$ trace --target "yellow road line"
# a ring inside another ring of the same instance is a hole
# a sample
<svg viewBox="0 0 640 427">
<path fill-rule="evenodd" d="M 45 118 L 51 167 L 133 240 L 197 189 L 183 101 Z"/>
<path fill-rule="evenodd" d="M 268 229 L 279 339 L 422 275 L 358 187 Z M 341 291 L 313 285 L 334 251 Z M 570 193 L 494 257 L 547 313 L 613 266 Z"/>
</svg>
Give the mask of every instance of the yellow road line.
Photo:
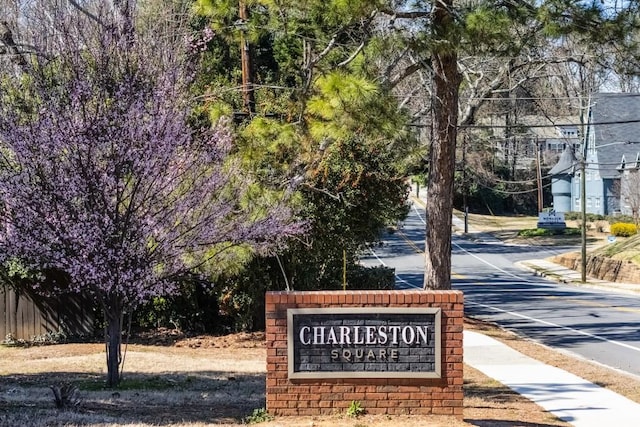
<svg viewBox="0 0 640 427">
<path fill-rule="evenodd" d="M 407 244 L 419 254 L 424 254 L 425 252 L 423 250 L 407 237 L 405 233 L 399 229 L 395 232 L 397 232 Z M 456 273 L 452 271 L 451 273 L 451 277 L 458 279 L 463 279 L 466 277 L 464 276 Z"/>
<path fill-rule="evenodd" d="M 417 203 L 423 207 L 426 207 L 426 203 L 421 199 L 417 197 L 412 195 L 412 200 Z"/>
<path fill-rule="evenodd" d="M 398 228 L 397 232 L 399 236 L 401 236 L 404 241 L 413 249 L 419 254 L 424 254 L 424 251 L 419 247 L 404 234 L 404 232 L 399 229 Z"/>
</svg>

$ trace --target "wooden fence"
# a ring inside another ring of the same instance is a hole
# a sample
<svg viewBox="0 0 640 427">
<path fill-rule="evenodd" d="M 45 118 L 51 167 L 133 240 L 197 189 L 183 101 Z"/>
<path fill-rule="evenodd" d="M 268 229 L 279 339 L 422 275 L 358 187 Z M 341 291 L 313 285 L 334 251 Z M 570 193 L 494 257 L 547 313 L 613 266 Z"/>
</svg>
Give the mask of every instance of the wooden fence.
<svg viewBox="0 0 640 427">
<path fill-rule="evenodd" d="M 63 332 L 70 337 L 78 337 L 92 335 L 94 331 L 94 312 L 92 302 L 78 296 L 48 297 L 35 296 L 17 292 L 10 287 L 0 284 L 0 341 L 10 336 L 14 339 L 32 340 L 37 337 L 42 337 L 49 333 Z"/>
</svg>

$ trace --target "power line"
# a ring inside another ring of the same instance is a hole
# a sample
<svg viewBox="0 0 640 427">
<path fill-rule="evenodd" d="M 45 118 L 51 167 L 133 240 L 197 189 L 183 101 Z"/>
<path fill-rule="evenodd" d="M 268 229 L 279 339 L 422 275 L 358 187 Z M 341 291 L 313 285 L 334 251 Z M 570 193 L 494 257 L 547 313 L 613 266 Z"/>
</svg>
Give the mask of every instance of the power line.
<svg viewBox="0 0 640 427">
<path fill-rule="evenodd" d="M 491 181 L 502 184 L 523 185 L 535 184 L 538 178 L 534 178 L 527 180 L 523 180 L 513 181 L 498 179 L 496 178 Z M 620 162 L 614 163 L 604 163 L 586 162 L 586 166 L 585 170 L 590 171 L 597 171 L 601 170 L 596 166 L 617 166 L 621 164 Z M 542 180 L 548 179 L 558 175 L 560 175 L 564 172 L 568 172 L 572 169 L 577 167 L 581 164 L 575 163 L 553 175 L 547 174 L 541 177 Z M 470 171 L 471 174 L 479 178 L 479 175 L 474 173 Z M 489 189 L 489 187 L 484 186 L 478 182 L 478 186 L 479 185 Z M 530 192 L 536 190 L 534 189 L 532 190 L 527 190 L 522 192 Z M 551 184 L 546 184 L 542 186 L 545 188 Z M 518 192 L 513 194 L 519 194 Z M 632 163 L 637 163 L 633 161 Z"/>
<path fill-rule="evenodd" d="M 494 101 L 498 102 L 511 101 L 567 101 L 576 100 L 576 96 L 558 97 L 522 97 L 508 98 L 486 97 L 475 97 L 461 96 L 460 100 L 489 101 Z M 616 98 L 640 97 L 640 93 L 616 93 Z M 424 95 L 407 95 L 403 96 L 399 94 L 393 96 L 401 98 L 425 98 Z"/>
<path fill-rule="evenodd" d="M 533 179 L 525 180 L 512 181 L 497 179 L 492 180 L 499 183 L 514 184 L 533 184 L 533 183 L 538 180 L 534 178 Z M 543 179 L 547 177 L 551 177 L 548 175 L 541 178 L 543 178 Z"/>
<path fill-rule="evenodd" d="M 509 126 L 505 125 L 463 125 L 458 128 L 478 128 L 482 129 L 489 128 L 507 128 L 516 127 L 539 128 L 545 128 L 563 126 L 603 126 L 608 125 L 629 124 L 633 124 L 640 123 L 640 119 L 635 119 L 631 120 L 625 120 L 607 121 L 584 123 L 570 123 L 550 124 L 512 125 Z"/>
<path fill-rule="evenodd" d="M 631 124 L 636 124 L 640 123 L 640 119 L 635 119 L 631 120 L 626 120 L 608 121 L 585 123 L 570 123 L 548 124 L 531 124 L 523 125 L 525 124 L 507 125 L 481 125 L 477 124 L 463 125 L 458 125 L 458 129 L 501 129 L 522 127 L 527 128 L 555 128 L 561 126 L 603 126 L 608 125 Z M 414 124 L 408 124 L 409 127 L 423 128 L 427 128 L 431 126 L 431 124 L 416 123 Z"/>
<path fill-rule="evenodd" d="M 510 191 L 498 189 L 494 187 L 490 187 L 481 183 L 477 183 L 477 185 L 483 188 L 491 190 L 493 192 L 509 195 L 520 195 L 536 192 L 538 191 L 537 187 L 529 190 L 515 191 Z M 552 185 L 549 183 L 542 186 L 544 189 Z"/>
</svg>

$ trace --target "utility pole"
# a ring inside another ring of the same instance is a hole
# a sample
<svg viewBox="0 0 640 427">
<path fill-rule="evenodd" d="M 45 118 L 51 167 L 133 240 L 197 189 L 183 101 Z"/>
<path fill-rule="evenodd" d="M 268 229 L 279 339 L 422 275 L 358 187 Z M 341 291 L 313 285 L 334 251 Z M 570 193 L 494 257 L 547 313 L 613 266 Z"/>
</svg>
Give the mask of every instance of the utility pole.
<svg viewBox="0 0 640 427">
<path fill-rule="evenodd" d="M 541 158 L 540 142 L 537 136 L 535 142 L 536 150 L 536 162 L 537 176 L 538 198 L 538 213 L 542 212 L 544 207 L 543 198 L 542 176 L 541 169 Z"/>
<path fill-rule="evenodd" d="M 463 171 L 462 169 L 463 177 L 462 184 L 463 198 L 464 220 L 464 233 L 467 234 L 468 232 L 468 215 L 467 192 L 467 187 L 466 164 L 466 158 L 467 136 L 466 132 L 463 138 L 462 153 L 462 159 Z"/>
<path fill-rule="evenodd" d="M 586 147 L 585 147 L 581 161 L 580 174 L 580 189 L 581 211 L 582 222 L 581 225 L 581 279 L 582 283 L 586 283 L 587 257 L 587 238 L 586 223 L 587 221 L 586 204 Z"/>
<path fill-rule="evenodd" d="M 255 113 L 255 100 L 253 88 L 251 69 L 251 55 L 249 42 L 247 36 L 248 12 L 246 2 L 246 0 L 239 0 L 239 16 L 241 23 L 241 55 L 242 77 L 242 88 L 244 112 L 250 116 Z"/>
<path fill-rule="evenodd" d="M 586 203 L 586 165 L 589 141 L 590 137 L 589 134 L 591 118 L 591 100 L 590 96 L 587 103 L 586 126 L 585 123 L 584 110 L 581 108 L 581 121 L 583 125 L 583 138 L 582 155 L 580 167 L 580 193 L 581 215 L 582 220 L 581 227 L 581 282 L 586 284 L 587 276 L 587 233 L 586 224 L 587 220 Z"/>
</svg>

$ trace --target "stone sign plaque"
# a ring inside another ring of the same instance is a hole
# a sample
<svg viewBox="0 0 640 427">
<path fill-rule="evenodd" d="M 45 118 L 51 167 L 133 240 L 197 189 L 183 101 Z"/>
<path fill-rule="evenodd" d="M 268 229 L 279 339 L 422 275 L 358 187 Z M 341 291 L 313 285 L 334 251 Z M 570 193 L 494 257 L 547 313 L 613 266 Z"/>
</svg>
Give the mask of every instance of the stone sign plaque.
<svg viewBox="0 0 640 427">
<path fill-rule="evenodd" d="M 399 308 L 367 307 L 361 308 L 287 309 L 288 371 L 289 378 L 441 378 L 441 308 Z"/>
</svg>

